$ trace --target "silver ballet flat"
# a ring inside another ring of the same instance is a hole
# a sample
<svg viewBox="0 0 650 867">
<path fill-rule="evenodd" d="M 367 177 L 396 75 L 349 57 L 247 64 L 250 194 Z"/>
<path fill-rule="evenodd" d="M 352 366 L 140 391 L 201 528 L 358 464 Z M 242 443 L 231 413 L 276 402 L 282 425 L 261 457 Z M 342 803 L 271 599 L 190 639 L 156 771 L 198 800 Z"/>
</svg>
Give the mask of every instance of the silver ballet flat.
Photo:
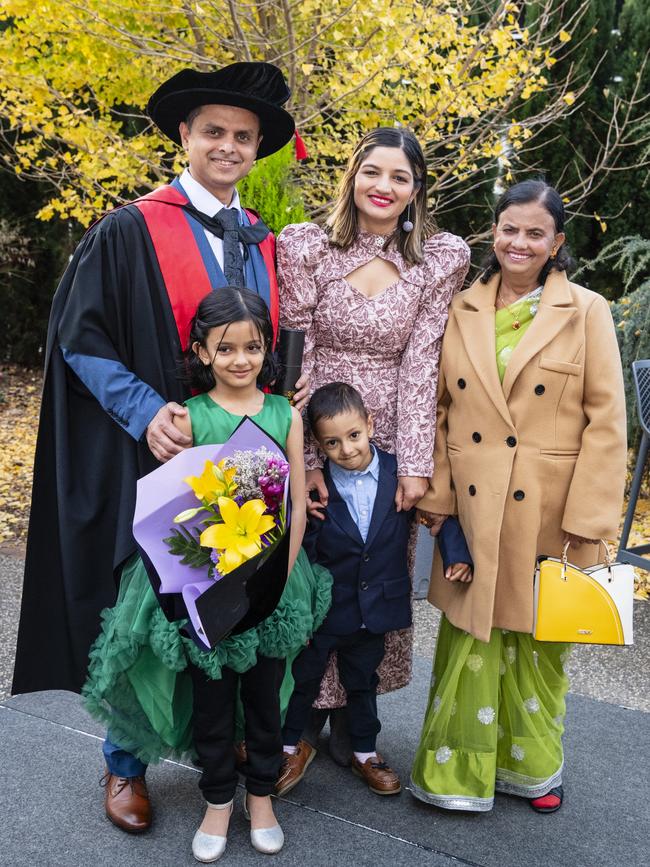
<svg viewBox="0 0 650 867">
<path fill-rule="evenodd" d="M 284 842 L 284 834 L 278 823 L 274 827 L 263 829 L 251 830 L 250 834 L 251 844 L 258 852 L 266 854 L 274 854 L 278 852 L 283 848 Z"/>
<path fill-rule="evenodd" d="M 200 830 L 197 830 L 192 841 L 192 853 L 195 859 L 203 863 L 211 863 L 217 861 L 223 854 L 226 848 L 227 838 L 226 836 L 208 834 Z M 233 807 L 233 800 L 223 805 L 207 804 L 207 809 L 222 810 L 229 809 L 231 814 Z"/>
<path fill-rule="evenodd" d="M 284 835 L 282 829 L 278 823 L 270 828 L 259 829 L 255 830 L 251 829 L 250 836 L 252 846 L 259 852 L 265 854 L 276 854 L 283 848 L 284 842 Z M 244 801 L 244 814 L 246 819 L 250 821 L 250 815 L 246 799 Z"/>
</svg>

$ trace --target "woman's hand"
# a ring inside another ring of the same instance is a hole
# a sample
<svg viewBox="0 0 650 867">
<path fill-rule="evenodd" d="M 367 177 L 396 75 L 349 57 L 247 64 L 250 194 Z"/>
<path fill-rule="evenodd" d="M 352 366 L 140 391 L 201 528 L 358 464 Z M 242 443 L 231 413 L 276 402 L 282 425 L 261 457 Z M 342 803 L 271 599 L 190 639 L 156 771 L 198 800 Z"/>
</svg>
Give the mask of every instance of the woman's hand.
<svg viewBox="0 0 650 867">
<path fill-rule="evenodd" d="M 306 473 L 307 513 L 309 517 L 314 517 L 324 521 L 324 517 L 323 510 L 327 507 L 329 496 L 323 473 L 321 469 L 307 470 Z M 313 491 L 317 491 L 318 495 L 318 501 L 312 500 L 309 494 Z"/>
<path fill-rule="evenodd" d="M 590 539 L 571 533 L 565 532 L 564 537 L 563 544 L 569 543 L 571 548 L 574 549 L 579 548 L 583 543 L 592 544 L 598 544 L 600 540 L 598 539 Z"/>
<path fill-rule="evenodd" d="M 422 510 L 418 510 L 419 523 L 428 528 L 432 537 L 434 537 L 438 535 L 448 515 L 427 512 Z"/>
<path fill-rule="evenodd" d="M 429 480 L 425 477 L 400 476 L 398 479 L 398 485 L 395 497 L 395 503 L 397 511 L 407 511 L 413 507 L 423 497 L 427 490 L 429 485 Z"/>
<path fill-rule="evenodd" d="M 473 572 L 472 567 L 464 563 L 454 563 L 445 570 L 445 577 L 448 581 L 453 582 L 470 583 L 473 578 Z"/>
<path fill-rule="evenodd" d="M 292 405 L 300 412 L 308 401 L 310 389 L 310 381 L 307 375 L 303 374 L 297 381 L 295 386 L 296 390 L 292 400 Z"/>
</svg>

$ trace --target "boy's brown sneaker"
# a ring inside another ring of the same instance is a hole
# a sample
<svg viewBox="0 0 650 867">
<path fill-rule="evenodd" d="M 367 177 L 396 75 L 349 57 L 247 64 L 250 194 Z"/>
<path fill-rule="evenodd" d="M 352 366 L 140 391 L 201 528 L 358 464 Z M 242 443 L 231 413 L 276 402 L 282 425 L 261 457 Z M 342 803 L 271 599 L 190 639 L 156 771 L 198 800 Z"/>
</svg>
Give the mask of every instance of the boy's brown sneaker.
<svg viewBox="0 0 650 867">
<path fill-rule="evenodd" d="M 379 795 L 393 795 L 398 794 L 401 790 L 401 785 L 397 775 L 378 753 L 377 756 L 369 758 L 363 764 L 359 762 L 357 758 L 353 755 L 351 766 L 353 772 L 367 783 L 371 791 Z"/>
<path fill-rule="evenodd" d="M 309 765 L 316 756 L 316 750 L 309 744 L 302 739 L 298 741 L 295 754 L 283 753 L 283 762 L 280 774 L 276 786 L 276 792 L 279 797 L 289 792 L 304 776 Z"/>
</svg>

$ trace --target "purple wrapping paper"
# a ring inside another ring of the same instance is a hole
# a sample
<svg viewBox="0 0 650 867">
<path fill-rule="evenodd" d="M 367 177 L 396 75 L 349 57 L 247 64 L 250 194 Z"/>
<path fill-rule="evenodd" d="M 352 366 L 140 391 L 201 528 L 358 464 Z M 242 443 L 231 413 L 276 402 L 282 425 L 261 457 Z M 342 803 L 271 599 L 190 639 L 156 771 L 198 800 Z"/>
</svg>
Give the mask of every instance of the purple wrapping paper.
<svg viewBox="0 0 650 867">
<path fill-rule="evenodd" d="M 198 446 L 182 451 L 165 464 L 138 480 L 133 532 L 135 539 L 148 556 L 160 579 L 159 593 L 181 593 L 192 625 L 199 636 L 204 634 L 196 607 L 197 598 L 216 583 L 207 577 L 207 569 L 198 569 L 181 563 L 181 558 L 171 554 L 163 539 L 171 535 L 172 529 L 184 527 L 192 532 L 208 514 L 204 511 L 182 524 L 174 524 L 173 518 L 184 510 L 199 506 L 200 502 L 184 480 L 187 476 L 201 476 L 207 459 L 216 463 L 239 450 L 265 448 L 283 459 L 287 458 L 276 442 L 247 417 L 226 443 Z M 289 487 L 287 478 L 284 494 L 285 515 L 287 511 Z"/>
</svg>

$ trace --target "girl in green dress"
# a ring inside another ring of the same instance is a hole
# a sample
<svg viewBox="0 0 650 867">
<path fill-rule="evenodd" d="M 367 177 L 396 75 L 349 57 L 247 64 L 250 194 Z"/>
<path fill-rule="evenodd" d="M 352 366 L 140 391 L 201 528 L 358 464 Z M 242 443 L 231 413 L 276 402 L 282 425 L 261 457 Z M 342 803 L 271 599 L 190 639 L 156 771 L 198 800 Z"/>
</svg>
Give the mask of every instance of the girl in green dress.
<svg viewBox="0 0 650 867">
<path fill-rule="evenodd" d="M 246 812 L 250 811 L 252 845 L 261 852 L 274 853 L 283 846 L 283 834 L 273 815 L 270 795 L 274 792 L 282 757 L 280 694 L 286 658 L 296 654 L 322 622 L 330 603 L 331 575 L 320 567 L 311 565 L 301 547 L 305 524 L 305 492 L 302 419 L 284 397 L 265 394 L 258 388 L 273 379 L 272 326 L 266 305 L 254 292 L 227 287 L 212 292 L 201 301 L 192 324 L 188 362 L 194 384 L 205 392 L 187 401 L 188 415 L 175 417 L 175 425 L 192 439 L 193 446 L 225 442 L 247 415 L 286 449 L 289 461 L 292 516 L 290 531 L 289 576 L 281 601 L 272 615 L 256 627 L 222 640 L 212 651 L 202 651 L 181 631 L 186 621 L 168 622 L 158 604 L 141 559 L 136 555 L 124 570 L 116 605 L 103 613 L 102 631 L 92 650 L 88 677 L 83 693 L 87 710 L 107 724 L 119 744 L 147 763 L 165 756 L 180 755 L 194 747 L 204 771 L 199 784 L 207 804 L 206 815 L 191 844 L 194 856 L 202 862 L 213 862 L 223 854 L 238 776 L 233 748 L 238 693 L 243 710 L 247 755 L 242 769 L 247 783 Z"/>
</svg>

